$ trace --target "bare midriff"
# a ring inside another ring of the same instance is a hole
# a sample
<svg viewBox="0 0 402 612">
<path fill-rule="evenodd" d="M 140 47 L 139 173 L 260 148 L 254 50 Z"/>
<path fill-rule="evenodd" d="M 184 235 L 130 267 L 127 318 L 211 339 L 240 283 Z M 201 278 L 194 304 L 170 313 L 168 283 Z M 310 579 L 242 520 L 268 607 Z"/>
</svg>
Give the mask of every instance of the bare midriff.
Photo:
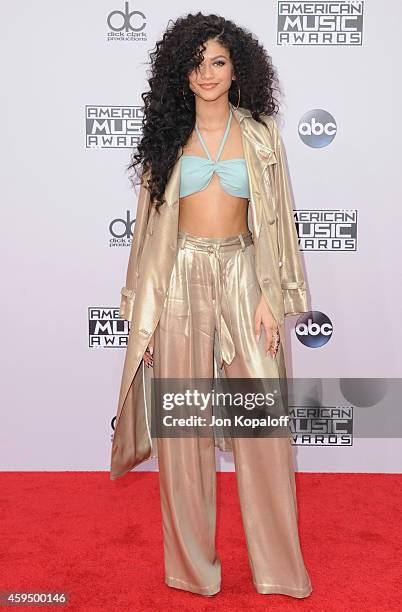
<svg viewBox="0 0 402 612">
<path fill-rule="evenodd" d="M 208 186 L 203 190 L 179 199 L 179 230 L 201 236 L 222 238 L 237 235 L 248 231 L 247 219 L 249 199 L 242 197 L 235 197 L 225 192 L 220 184 L 218 176 L 215 172 Z"/>
</svg>

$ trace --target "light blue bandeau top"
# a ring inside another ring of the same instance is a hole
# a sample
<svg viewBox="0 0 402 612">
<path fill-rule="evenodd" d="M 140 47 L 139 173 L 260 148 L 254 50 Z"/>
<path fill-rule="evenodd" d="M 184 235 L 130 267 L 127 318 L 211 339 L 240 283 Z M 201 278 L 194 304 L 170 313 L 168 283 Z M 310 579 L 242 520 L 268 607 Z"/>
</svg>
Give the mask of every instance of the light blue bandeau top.
<svg viewBox="0 0 402 612">
<path fill-rule="evenodd" d="M 248 173 L 245 158 L 236 158 L 219 161 L 219 159 L 229 132 L 232 116 L 232 111 L 230 110 L 227 126 L 220 146 L 216 161 L 212 160 L 208 150 L 199 130 L 197 125 L 195 125 L 196 132 L 205 151 L 208 157 L 207 158 L 194 155 L 182 155 L 181 160 L 180 193 L 180 197 L 184 197 L 191 194 L 202 190 L 206 188 L 211 180 L 214 172 L 218 174 L 221 186 L 228 193 L 233 196 L 250 198 Z"/>
</svg>

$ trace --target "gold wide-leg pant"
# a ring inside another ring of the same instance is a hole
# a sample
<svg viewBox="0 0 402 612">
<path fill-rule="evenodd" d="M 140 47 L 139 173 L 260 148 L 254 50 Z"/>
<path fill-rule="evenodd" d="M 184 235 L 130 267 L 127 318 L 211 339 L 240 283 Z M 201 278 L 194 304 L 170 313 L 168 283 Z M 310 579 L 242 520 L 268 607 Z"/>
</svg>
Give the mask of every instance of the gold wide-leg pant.
<svg viewBox="0 0 402 612">
<path fill-rule="evenodd" d="M 254 315 L 261 293 L 255 270 L 254 249 L 251 232 L 227 238 L 206 238 L 179 231 L 177 252 L 168 294 L 155 334 L 154 351 L 154 376 L 161 378 L 212 378 L 214 374 L 214 354 L 220 367 L 222 361 L 225 377 L 262 378 L 278 377 L 277 360 L 265 355 L 263 336 L 257 344 L 254 332 Z M 305 567 L 300 547 L 297 523 L 296 491 L 290 437 L 236 438 L 232 440 L 239 499 L 253 581 L 256 592 L 284 594 L 299 598 L 306 597 L 313 589 Z M 212 595 L 220 591 L 221 583 L 221 562 L 215 547 L 216 511 L 216 475 L 214 438 L 201 437 L 157 437 L 161 507 L 163 523 L 165 582 L 169 586 L 205 595 Z"/>
</svg>

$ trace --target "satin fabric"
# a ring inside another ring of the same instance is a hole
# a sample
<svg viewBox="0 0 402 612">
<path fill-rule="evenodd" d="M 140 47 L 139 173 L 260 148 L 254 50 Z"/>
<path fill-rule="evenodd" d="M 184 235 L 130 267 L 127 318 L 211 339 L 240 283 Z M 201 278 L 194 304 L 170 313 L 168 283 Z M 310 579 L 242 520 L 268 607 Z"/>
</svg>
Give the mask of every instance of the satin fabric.
<svg viewBox="0 0 402 612">
<path fill-rule="evenodd" d="M 223 356 L 222 376 L 244 378 L 278 378 L 282 347 L 275 359 L 265 355 L 263 330 L 258 344 L 255 337 L 253 323 L 255 310 L 262 295 L 255 270 L 255 249 L 250 232 L 227 238 L 207 238 L 179 232 L 178 246 L 167 297 L 155 333 L 153 376 L 160 378 L 212 378 L 214 374 L 214 358 L 219 365 Z M 235 437 L 232 443 L 240 505 L 254 587 L 258 593 L 280 593 L 300 598 L 308 595 L 313 590 L 303 560 L 298 536 L 296 494 L 290 437 L 256 438 Z M 165 581 L 169 586 L 205 595 L 215 594 L 221 589 L 221 562 L 215 546 L 216 514 L 216 488 L 215 441 L 212 437 L 156 438 L 157 446 L 164 546 Z"/>
<path fill-rule="evenodd" d="M 214 308 L 215 322 L 218 338 L 220 355 L 218 360 L 221 368 L 223 359 L 229 365 L 235 356 L 235 349 L 233 337 L 234 331 L 230 312 L 230 299 L 233 299 L 233 292 L 240 288 L 231 286 L 227 272 L 230 265 L 236 265 L 236 261 L 229 254 L 237 250 L 240 243 L 242 253 L 252 242 L 252 232 L 248 232 L 234 237 L 228 237 L 224 239 L 216 238 L 211 238 L 207 241 L 202 237 L 192 235 L 186 232 L 178 231 L 178 240 L 180 250 L 186 249 L 190 251 L 201 251 L 208 254 L 209 265 L 205 274 L 209 271 L 209 280 L 211 292 L 211 298 Z M 202 282 L 202 271 L 201 277 L 195 279 L 195 283 L 188 287 L 186 275 L 182 279 L 184 283 L 182 288 L 183 292 L 189 291 L 204 292 L 205 288 Z M 186 323 L 187 327 L 187 334 L 192 333 L 191 326 L 190 313 L 187 313 Z M 191 283 L 193 279 L 193 275 L 200 271 L 191 269 Z M 187 262 L 190 256 L 186 252 Z"/>
</svg>

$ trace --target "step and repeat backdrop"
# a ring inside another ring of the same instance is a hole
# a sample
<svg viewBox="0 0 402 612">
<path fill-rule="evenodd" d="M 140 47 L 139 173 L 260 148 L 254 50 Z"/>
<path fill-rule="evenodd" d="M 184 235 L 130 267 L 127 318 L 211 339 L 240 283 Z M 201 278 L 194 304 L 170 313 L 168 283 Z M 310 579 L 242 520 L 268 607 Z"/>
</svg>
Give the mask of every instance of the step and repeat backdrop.
<svg viewBox="0 0 402 612">
<path fill-rule="evenodd" d="M 304 402 L 290 407 L 296 470 L 318 472 L 401 472 L 402 462 L 400 438 L 398 385 L 401 375 L 401 191 L 399 102 L 402 94 L 399 74 L 401 5 L 397 0 L 345 2 L 207 2 L 178 2 L 103 0 L 64 3 L 45 0 L 3 4 L 2 52 L 3 62 L 2 222 L 3 396 L 2 407 L 2 470 L 108 470 L 129 323 L 117 316 L 136 216 L 138 189 L 132 187 L 127 170 L 131 151 L 141 138 L 142 92 L 146 90 L 149 55 L 170 20 L 190 12 L 219 13 L 252 31 L 266 47 L 277 70 L 282 92 L 280 113 L 276 118 L 286 151 L 302 258 L 309 291 L 310 313 L 286 318 L 288 376 L 308 380 Z M 383 422 L 371 428 L 359 427 L 365 412 L 380 415 Z M 233 470 L 232 454 L 217 452 L 218 470 Z M 138 470 L 158 470 L 156 458 L 139 465 Z"/>
</svg>

